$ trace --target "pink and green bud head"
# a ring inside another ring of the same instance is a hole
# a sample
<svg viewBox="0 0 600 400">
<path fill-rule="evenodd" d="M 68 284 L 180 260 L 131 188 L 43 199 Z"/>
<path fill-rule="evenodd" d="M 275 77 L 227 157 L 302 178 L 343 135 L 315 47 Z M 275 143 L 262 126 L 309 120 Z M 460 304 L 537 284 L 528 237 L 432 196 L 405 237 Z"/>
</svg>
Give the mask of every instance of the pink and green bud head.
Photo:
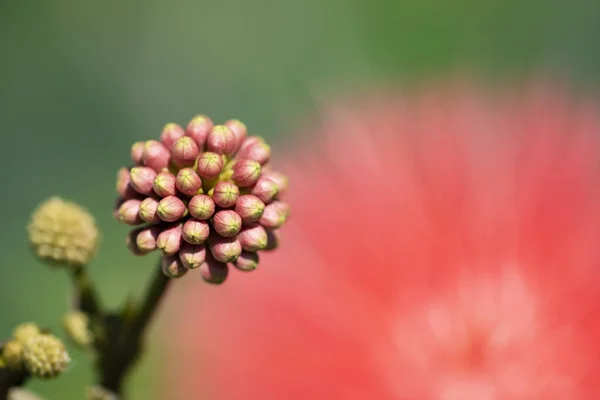
<svg viewBox="0 0 600 400">
<path fill-rule="evenodd" d="M 236 146 L 235 150 L 239 149 L 247 136 L 247 129 L 246 125 L 242 122 L 236 119 L 231 119 L 225 122 L 225 126 L 231 130 L 235 137 L 236 142 Z"/>
<path fill-rule="evenodd" d="M 155 193 L 161 197 L 173 196 L 177 194 L 176 189 L 176 177 L 168 171 L 164 171 L 159 173 L 154 180 L 153 185 L 153 189 Z"/>
<path fill-rule="evenodd" d="M 138 194 L 131 184 L 130 175 L 130 171 L 126 168 L 120 168 L 117 174 L 116 190 L 121 197 L 126 199 L 138 196 Z"/>
<path fill-rule="evenodd" d="M 261 176 L 254 187 L 252 188 L 251 193 L 260 199 L 263 203 L 268 204 L 274 200 L 278 193 L 278 187 L 276 183 L 272 180 L 266 177 Z"/>
<path fill-rule="evenodd" d="M 227 126 L 223 125 L 218 125 L 213 127 L 208 136 L 206 140 L 206 147 L 207 151 L 213 152 L 219 154 L 227 155 L 228 156 L 234 153 L 236 148 L 236 139 L 234 134 Z"/>
<path fill-rule="evenodd" d="M 150 140 L 145 143 L 143 155 L 143 161 L 144 165 L 155 170 L 157 172 L 161 171 L 169 166 L 171 155 L 169 149 L 165 147 L 162 143 L 154 140 Z"/>
<path fill-rule="evenodd" d="M 152 227 L 148 227 L 140 230 L 136 237 L 136 244 L 138 249 L 145 253 L 153 251 L 157 248 L 157 238 L 161 231 L 161 227 L 154 226 Z"/>
<path fill-rule="evenodd" d="M 188 196 L 195 196 L 202 187 L 202 183 L 201 179 L 195 171 L 191 168 L 182 168 L 178 173 L 176 179 L 176 188 L 182 193 Z"/>
<path fill-rule="evenodd" d="M 277 208 L 282 212 L 285 217 L 286 221 L 289 217 L 291 212 L 291 208 L 288 203 L 279 200 L 273 202 L 272 205 Z"/>
<path fill-rule="evenodd" d="M 179 256 L 180 260 L 184 266 L 190 269 L 195 269 L 201 266 L 201 264 L 205 261 L 206 257 L 206 249 L 203 244 L 197 245 L 192 245 L 188 243 L 183 243 L 179 252 Z"/>
<path fill-rule="evenodd" d="M 209 180 L 213 180 L 217 178 L 221 172 L 224 164 L 222 156 L 218 154 L 211 152 L 206 152 L 201 154 L 197 162 L 197 172 L 199 176 L 203 179 Z"/>
<path fill-rule="evenodd" d="M 183 201 L 176 196 L 169 196 L 162 199 L 158 204 L 157 213 L 161 220 L 168 222 L 173 222 L 178 220 L 185 216 L 187 212 L 187 208 Z"/>
<path fill-rule="evenodd" d="M 185 135 L 185 132 L 181 126 L 175 123 L 167 123 L 164 127 L 161 133 L 160 138 L 161 143 L 165 146 L 166 149 L 171 149 L 174 143 L 179 139 Z"/>
<path fill-rule="evenodd" d="M 143 161 L 143 154 L 144 150 L 145 142 L 137 142 L 132 145 L 131 150 L 131 158 L 134 164 L 137 165 L 142 165 Z"/>
<path fill-rule="evenodd" d="M 161 265 L 163 273 L 168 277 L 173 278 L 178 278 L 184 275 L 188 272 L 188 268 L 182 263 L 178 256 L 167 256 L 163 258 Z"/>
<path fill-rule="evenodd" d="M 232 169 L 233 173 L 231 177 L 232 181 L 239 187 L 245 188 L 255 185 L 259 178 L 261 174 L 261 168 L 260 164 L 256 161 L 248 159 L 241 159 L 236 161 Z"/>
<path fill-rule="evenodd" d="M 255 252 L 242 251 L 240 255 L 233 263 L 236 268 L 242 271 L 247 272 L 255 270 L 258 266 L 259 260 L 259 255 Z"/>
<path fill-rule="evenodd" d="M 239 189 L 235 184 L 225 181 L 220 182 L 213 188 L 212 198 L 216 205 L 223 208 L 227 208 L 233 206 L 236 202 L 240 194 Z"/>
<path fill-rule="evenodd" d="M 254 136 L 246 139 L 242 145 L 237 155 L 238 158 L 242 158 L 249 159 L 256 161 L 261 165 L 265 165 L 270 160 L 271 156 L 271 149 L 269 145 L 261 138 Z"/>
<path fill-rule="evenodd" d="M 245 228 L 241 230 L 237 237 L 241 245 L 242 249 L 246 251 L 255 252 L 264 249 L 267 245 L 268 238 L 266 231 L 263 227 L 259 225 L 254 226 Z"/>
<path fill-rule="evenodd" d="M 203 194 L 192 197 L 188 205 L 189 214 L 194 218 L 201 220 L 206 220 L 210 218 L 214 213 L 215 209 L 215 203 L 211 197 Z"/>
<path fill-rule="evenodd" d="M 139 215 L 141 201 L 137 199 L 129 199 L 124 202 L 120 206 L 118 210 L 118 217 L 119 221 L 128 225 L 138 225 L 143 222 Z"/>
<path fill-rule="evenodd" d="M 288 186 L 288 180 L 286 176 L 281 173 L 274 171 L 270 170 L 268 171 L 263 171 L 261 177 L 272 180 L 274 182 L 275 182 L 278 188 L 279 195 L 283 194 L 287 190 Z"/>
<path fill-rule="evenodd" d="M 261 217 L 264 211 L 265 205 L 257 196 L 251 195 L 241 195 L 237 200 L 235 206 L 235 211 L 241 218 L 243 224 L 246 225 L 254 223 L 258 221 Z"/>
<path fill-rule="evenodd" d="M 143 230 L 143 228 L 141 229 L 135 229 L 129 232 L 126 238 L 126 245 L 127 247 L 133 255 L 140 256 L 145 255 L 148 253 L 143 251 L 137 246 L 137 237 L 139 233 Z"/>
<path fill-rule="evenodd" d="M 207 255 L 205 262 L 201 264 L 200 269 L 201 275 L 202 273 L 202 278 L 205 282 L 213 284 L 222 284 L 226 279 L 228 275 L 228 267 L 226 263 L 220 262 L 216 260 L 208 254 Z"/>
<path fill-rule="evenodd" d="M 277 231 L 275 231 L 267 229 L 266 231 L 267 235 L 267 244 L 265 248 L 262 250 L 268 251 L 272 251 L 278 248 L 280 243 L 279 234 Z"/>
<path fill-rule="evenodd" d="M 197 145 L 199 149 L 203 149 L 208 135 L 212 129 L 214 125 L 212 120 L 208 117 L 204 115 L 196 115 L 188 124 L 186 128 L 186 135 L 194 140 Z"/>
<path fill-rule="evenodd" d="M 182 228 L 182 236 L 185 241 L 190 244 L 194 245 L 198 245 L 204 243 L 208 237 L 210 232 L 210 227 L 208 222 L 195 219 L 188 219 L 184 224 Z"/>
<path fill-rule="evenodd" d="M 121 206 L 126 200 L 121 197 L 118 197 L 115 202 L 113 207 L 113 211 L 112 214 L 115 219 L 119 221 L 120 221 L 119 214 L 119 210 Z"/>
<path fill-rule="evenodd" d="M 165 255 L 171 255 L 175 254 L 180 250 L 182 239 L 182 224 L 176 224 L 165 229 L 158 235 L 157 240 L 157 248 L 161 250 Z"/>
<path fill-rule="evenodd" d="M 225 263 L 232 262 L 236 260 L 242 252 L 242 248 L 240 243 L 236 237 L 221 237 L 216 235 L 210 237 L 208 243 L 209 249 L 214 258 L 218 261 Z"/>
<path fill-rule="evenodd" d="M 156 171 L 148 167 L 133 167 L 130 172 L 130 178 L 131 186 L 139 193 L 145 195 L 149 195 L 153 193 L 153 183 L 157 175 Z"/>
<path fill-rule="evenodd" d="M 223 237 L 230 237 L 234 236 L 239 232 L 241 228 L 242 222 L 241 218 L 239 214 L 232 210 L 223 210 L 217 212 L 214 216 L 212 221 L 214 230 L 218 234 Z"/>
<path fill-rule="evenodd" d="M 189 167 L 194 165 L 199 154 L 199 150 L 198 146 L 192 138 L 185 136 L 178 139 L 173 145 L 171 151 L 172 160 L 175 165 L 180 168 Z"/>
<path fill-rule="evenodd" d="M 259 220 L 259 224 L 266 228 L 271 229 L 276 229 L 282 227 L 286 220 L 286 214 L 284 209 L 274 202 L 270 204 L 265 206 L 263 214 Z"/>
<path fill-rule="evenodd" d="M 140 206 L 139 215 L 141 219 L 145 222 L 152 224 L 156 223 L 161 222 L 161 220 L 157 212 L 159 202 L 155 199 L 151 197 L 148 197 L 141 202 Z"/>
</svg>

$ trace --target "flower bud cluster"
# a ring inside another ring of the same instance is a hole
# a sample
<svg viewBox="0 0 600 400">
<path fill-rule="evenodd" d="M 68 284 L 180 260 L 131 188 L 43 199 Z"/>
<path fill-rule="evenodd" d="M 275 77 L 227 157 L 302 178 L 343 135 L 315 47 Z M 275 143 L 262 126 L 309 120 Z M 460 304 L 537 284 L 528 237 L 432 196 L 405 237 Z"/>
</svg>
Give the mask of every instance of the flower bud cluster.
<svg viewBox="0 0 600 400">
<path fill-rule="evenodd" d="M 276 249 L 278 242 L 276 230 L 284 224 L 289 215 L 289 206 L 280 198 L 287 188 L 287 177 L 270 168 L 271 149 L 261 137 L 248 135 L 246 126 L 238 120 L 230 120 L 221 125 L 216 125 L 205 115 L 197 115 L 184 128 L 171 122 L 164 127 L 159 139 L 135 143 L 131 150 L 132 167 L 118 170 L 116 187 L 119 197 L 113 214 L 120 222 L 137 227 L 128 234 L 127 245 L 134 254 L 141 255 L 157 250 L 164 254 L 163 273 L 174 278 L 182 276 L 191 269 L 199 269 L 205 281 L 212 283 L 222 283 L 228 275 L 228 263 L 245 272 L 257 268 L 259 251 Z"/>
</svg>

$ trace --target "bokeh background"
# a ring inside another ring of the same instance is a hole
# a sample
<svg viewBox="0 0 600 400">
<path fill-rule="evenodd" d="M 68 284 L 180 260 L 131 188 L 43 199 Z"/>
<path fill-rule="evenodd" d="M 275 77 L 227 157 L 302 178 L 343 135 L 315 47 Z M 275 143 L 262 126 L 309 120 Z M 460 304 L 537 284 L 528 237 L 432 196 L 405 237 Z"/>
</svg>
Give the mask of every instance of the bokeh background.
<svg viewBox="0 0 600 400">
<path fill-rule="evenodd" d="M 301 1 L 107 0 L 103 1 L 69 0 L 37 1 L 0 0 L 0 116 L 1 136 L 0 179 L 2 183 L 0 261 L 0 337 L 7 337 L 14 325 L 30 319 L 60 332 L 59 318 L 67 305 L 70 290 L 66 275 L 43 266 L 28 253 L 25 228 L 31 211 L 44 198 L 57 194 L 86 205 L 96 217 L 104 236 L 101 254 L 90 267 L 103 291 L 105 304 L 117 306 L 128 293 L 141 290 L 154 260 L 131 257 L 122 242 L 128 229 L 112 220 L 115 171 L 128 161 L 131 142 L 157 137 L 165 122 L 184 123 L 199 111 L 221 121 L 235 116 L 248 124 L 252 133 L 264 135 L 280 147 L 291 141 L 294 124 L 312 112 L 314 93 L 386 81 L 409 82 L 466 70 L 500 79 L 525 77 L 540 69 L 558 71 L 585 88 L 595 90 L 600 76 L 600 2 L 589 0 L 307 0 Z M 75 365 L 62 379 L 45 383 L 34 382 L 29 386 L 50 399 L 80 399 L 94 375 L 87 355 L 72 349 Z M 156 399 L 155 375 L 161 357 L 160 334 L 153 330 L 151 351 L 134 374 L 130 389 L 131 399 Z"/>
</svg>

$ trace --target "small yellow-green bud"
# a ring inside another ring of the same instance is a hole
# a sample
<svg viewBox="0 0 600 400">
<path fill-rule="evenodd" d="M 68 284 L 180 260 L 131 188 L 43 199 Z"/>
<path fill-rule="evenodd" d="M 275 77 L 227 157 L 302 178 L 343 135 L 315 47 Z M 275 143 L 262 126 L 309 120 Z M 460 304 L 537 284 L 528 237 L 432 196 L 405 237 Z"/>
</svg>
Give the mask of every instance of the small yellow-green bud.
<svg viewBox="0 0 600 400">
<path fill-rule="evenodd" d="M 30 374 L 39 378 L 46 379 L 55 377 L 65 370 L 70 362 L 70 358 L 62 342 L 55 336 L 48 334 L 42 334 L 28 340 L 23 349 L 23 359 L 25 367 Z"/>
<path fill-rule="evenodd" d="M 27 322 L 21 324 L 14 328 L 12 335 L 15 340 L 19 341 L 23 345 L 27 343 L 29 339 L 30 339 L 41 334 L 41 330 L 37 324 L 31 322 Z"/>
<path fill-rule="evenodd" d="M 70 339 L 76 344 L 82 347 L 85 347 L 91 344 L 93 340 L 93 335 L 89 327 L 89 319 L 88 315 L 80 311 L 72 311 L 64 315 L 63 320 L 63 328 Z"/>
<path fill-rule="evenodd" d="M 23 361 L 23 344 L 14 339 L 4 343 L 2 350 L 2 359 L 5 363 L 7 368 L 13 371 L 17 371 L 22 369 Z"/>
<path fill-rule="evenodd" d="M 33 249 L 39 258 L 61 264 L 72 266 L 78 266 L 87 264 L 97 251 L 99 240 L 99 233 L 92 215 L 86 210 L 77 204 L 66 201 L 58 197 L 52 197 L 41 204 L 32 215 L 28 228 L 29 240 Z"/>
<path fill-rule="evenodd" d="M 18 387 L 12 387 L 9 391 L 8 396 L 8 400 L 46 400 L 43 398 L 31 391 Z"/>
<path fill-rule="evenodd" d="M 118 400 L 118 396 L 116 394 L 101 386 L 95 385 L 97 386 L 90 387 L 87 391 L 87 400 Z"/>
</svg>

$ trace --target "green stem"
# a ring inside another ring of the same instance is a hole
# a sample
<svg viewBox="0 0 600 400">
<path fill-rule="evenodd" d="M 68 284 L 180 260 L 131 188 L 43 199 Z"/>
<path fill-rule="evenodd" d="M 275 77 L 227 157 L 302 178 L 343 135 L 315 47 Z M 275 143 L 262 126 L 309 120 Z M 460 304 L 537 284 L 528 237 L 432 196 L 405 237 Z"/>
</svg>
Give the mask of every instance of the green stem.
<svg viewBox="0 0 600 400">
<path fill-rule="evenodd" d="M 14 387 L 21 386 L 27 378 L 27 373 L 23 371 L 20 372 L 10 371 L 4 368 L 0 368 L 0 400 L 7 400 L 10 390 Z"/>
<path fill-rule="evenodd" d="M 102 310 L 95 290 L 91 280 L 85 267 L 80 267 L 72 271 L 72 276 L 74 285 L 76 292 L 76 302 L 77 300 L 76 308 L 77 308 L 88 314 L 93 318 L 98 317 L 102 315 Z"/>
</svg>

